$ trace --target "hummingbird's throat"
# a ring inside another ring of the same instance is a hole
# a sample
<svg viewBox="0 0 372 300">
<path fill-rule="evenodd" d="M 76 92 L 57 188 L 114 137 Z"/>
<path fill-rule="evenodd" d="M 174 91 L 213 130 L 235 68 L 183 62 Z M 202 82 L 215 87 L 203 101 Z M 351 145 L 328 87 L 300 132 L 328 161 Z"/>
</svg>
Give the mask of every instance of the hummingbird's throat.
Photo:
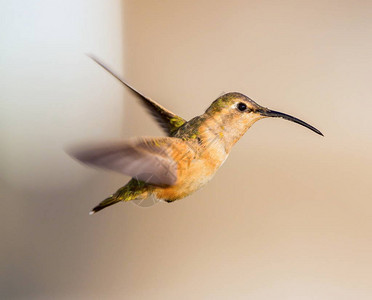
<svg viewBox="0 0 372 300">
<path fill-rule="evenodd" d="M 205 140 L 210 141 L 215 140 L 219 140 L 224 146 L 226 153 L 229 153 L 231 149 L 234 145 L 246 132 L 254 123 L 264 117 L 260 115 L 252 113 L 243 115 L 241 114 L 234 114 L 224 113 L 222 110 L 221 113 L 217 114 L 210 115 L 205 121 L 203 125 L 205 125 L 200 128 Z"/>
</svg>

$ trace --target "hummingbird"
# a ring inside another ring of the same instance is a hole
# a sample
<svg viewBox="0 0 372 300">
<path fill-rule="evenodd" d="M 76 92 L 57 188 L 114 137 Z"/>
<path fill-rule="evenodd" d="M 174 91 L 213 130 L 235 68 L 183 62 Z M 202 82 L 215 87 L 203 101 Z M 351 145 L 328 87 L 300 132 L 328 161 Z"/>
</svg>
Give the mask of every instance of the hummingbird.
<svg viewBox="0 0 372 300">
<path fill-rule="evenodd" d="M 208 183 L 227 158 L 232 148 L 235 144 L 256 121 L 266 118 L 281 118 L 301 125 L 323 136 L 319 130 L 305 122 L 290 115 L 269 109 L 260 105 L 245 95 L 237 92 L 226 93 L 214 100 L 204 113 L 188 121 L 168 110 L 150 98 L 145 96 L 129 84 L 97 58 L 89 55 L 92 59 L 129 89 L 142 103 L 149 111 L 164 131 L 167 136 L 163 137 L 145 137 L 119 142 L 106 143 L 95 145 L 81 146 L 72 150 L 69 154 L 82 163 L 93 166 L 115 171 L 132 177 L 128 183 L 93 208 L 89 214 L 93 214 L 113 204 L 151 197 L 170 203 L 188 196 Z"/>
</svg>

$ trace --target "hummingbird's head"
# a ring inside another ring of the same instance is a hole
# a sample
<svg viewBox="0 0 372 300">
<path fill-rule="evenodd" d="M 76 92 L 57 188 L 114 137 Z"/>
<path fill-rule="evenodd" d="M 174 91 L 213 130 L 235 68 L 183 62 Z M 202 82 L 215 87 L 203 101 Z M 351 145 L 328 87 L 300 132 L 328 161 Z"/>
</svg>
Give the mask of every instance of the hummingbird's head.
<svg viewBox="0 0 372 300">
<path fill-rule="evenodd" d="M 255 122 L 261 119 L 269 117 L 279 117 L 296 123 L 306 127 L 320 135 L 324 135 L 319 130 L 301 120 L 289 115 L 279 112 L 271 110 L 258 104 L 248 97 L 240 93 L 232 92 L 223 95 L 216 99 L 206 111 L 206 113 L 214 122 L 219 124 L 221 128 L 226 129 L 224 130 L 232 139 L 232 143 L 236 142 Z"/>
</svg>

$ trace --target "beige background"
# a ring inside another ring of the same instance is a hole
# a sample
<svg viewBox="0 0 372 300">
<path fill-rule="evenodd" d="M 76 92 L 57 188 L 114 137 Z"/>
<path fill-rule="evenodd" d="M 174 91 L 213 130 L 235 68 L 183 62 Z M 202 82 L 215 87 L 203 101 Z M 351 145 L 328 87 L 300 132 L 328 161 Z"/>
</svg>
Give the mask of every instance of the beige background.
<svg viewBox="0 0 372 300">
<path fill-rule="evenodd" d="M 0 295 L 6 299 L 372 299 L 372 159 L 371 84 L 372 56 L 372 1 L 117 1 L 1 1 L 0 85 L 1 95 L 0 113 L 1 155 L 0 193 L 1 199 Z M 236 91 L 244 93 L 263 105 L 301 118 L 323 131 L 325 138 L 284 120 L 263 120 L 256 124 L 234 148 L 229 158 L 213 180 L 204 189 L 181 201 L 144 208 L 131 204 L 117 205 L 90 218 L 88 210 L 127 181 L 126 177 L 81 166 L 67 156 L 62 149 L 80 142 L 125 139 L 134 136 L 163 134 L 141 106 L 114 80 L 85 56 L 86 52 L 96 54 L 124 75 L 133 85 L 171 110 L 187 119 L 202 113 L 221 92 Z"/>
</svg>

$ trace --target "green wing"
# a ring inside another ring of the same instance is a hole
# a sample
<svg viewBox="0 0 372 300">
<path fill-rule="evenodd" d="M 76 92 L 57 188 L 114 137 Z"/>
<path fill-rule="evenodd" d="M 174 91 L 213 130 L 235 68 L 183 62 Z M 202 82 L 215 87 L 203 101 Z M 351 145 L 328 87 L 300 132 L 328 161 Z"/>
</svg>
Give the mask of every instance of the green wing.
<svg viewBox="0 0 372 300">
<path fill-rule="evenodd" d="M 143 105 L 146 107 L 156 120 L 168 136 L 172 136 L 178 128 L 182 126 L 187 121 L 173 113 L 151 99 L 145 96 L 131 86 L 119 76 L 95 57 L 91 55 L 87 55 L 94 61 L 107 71 L 119 81 L 127 87 L 141 100 Z"/>
</svg>

